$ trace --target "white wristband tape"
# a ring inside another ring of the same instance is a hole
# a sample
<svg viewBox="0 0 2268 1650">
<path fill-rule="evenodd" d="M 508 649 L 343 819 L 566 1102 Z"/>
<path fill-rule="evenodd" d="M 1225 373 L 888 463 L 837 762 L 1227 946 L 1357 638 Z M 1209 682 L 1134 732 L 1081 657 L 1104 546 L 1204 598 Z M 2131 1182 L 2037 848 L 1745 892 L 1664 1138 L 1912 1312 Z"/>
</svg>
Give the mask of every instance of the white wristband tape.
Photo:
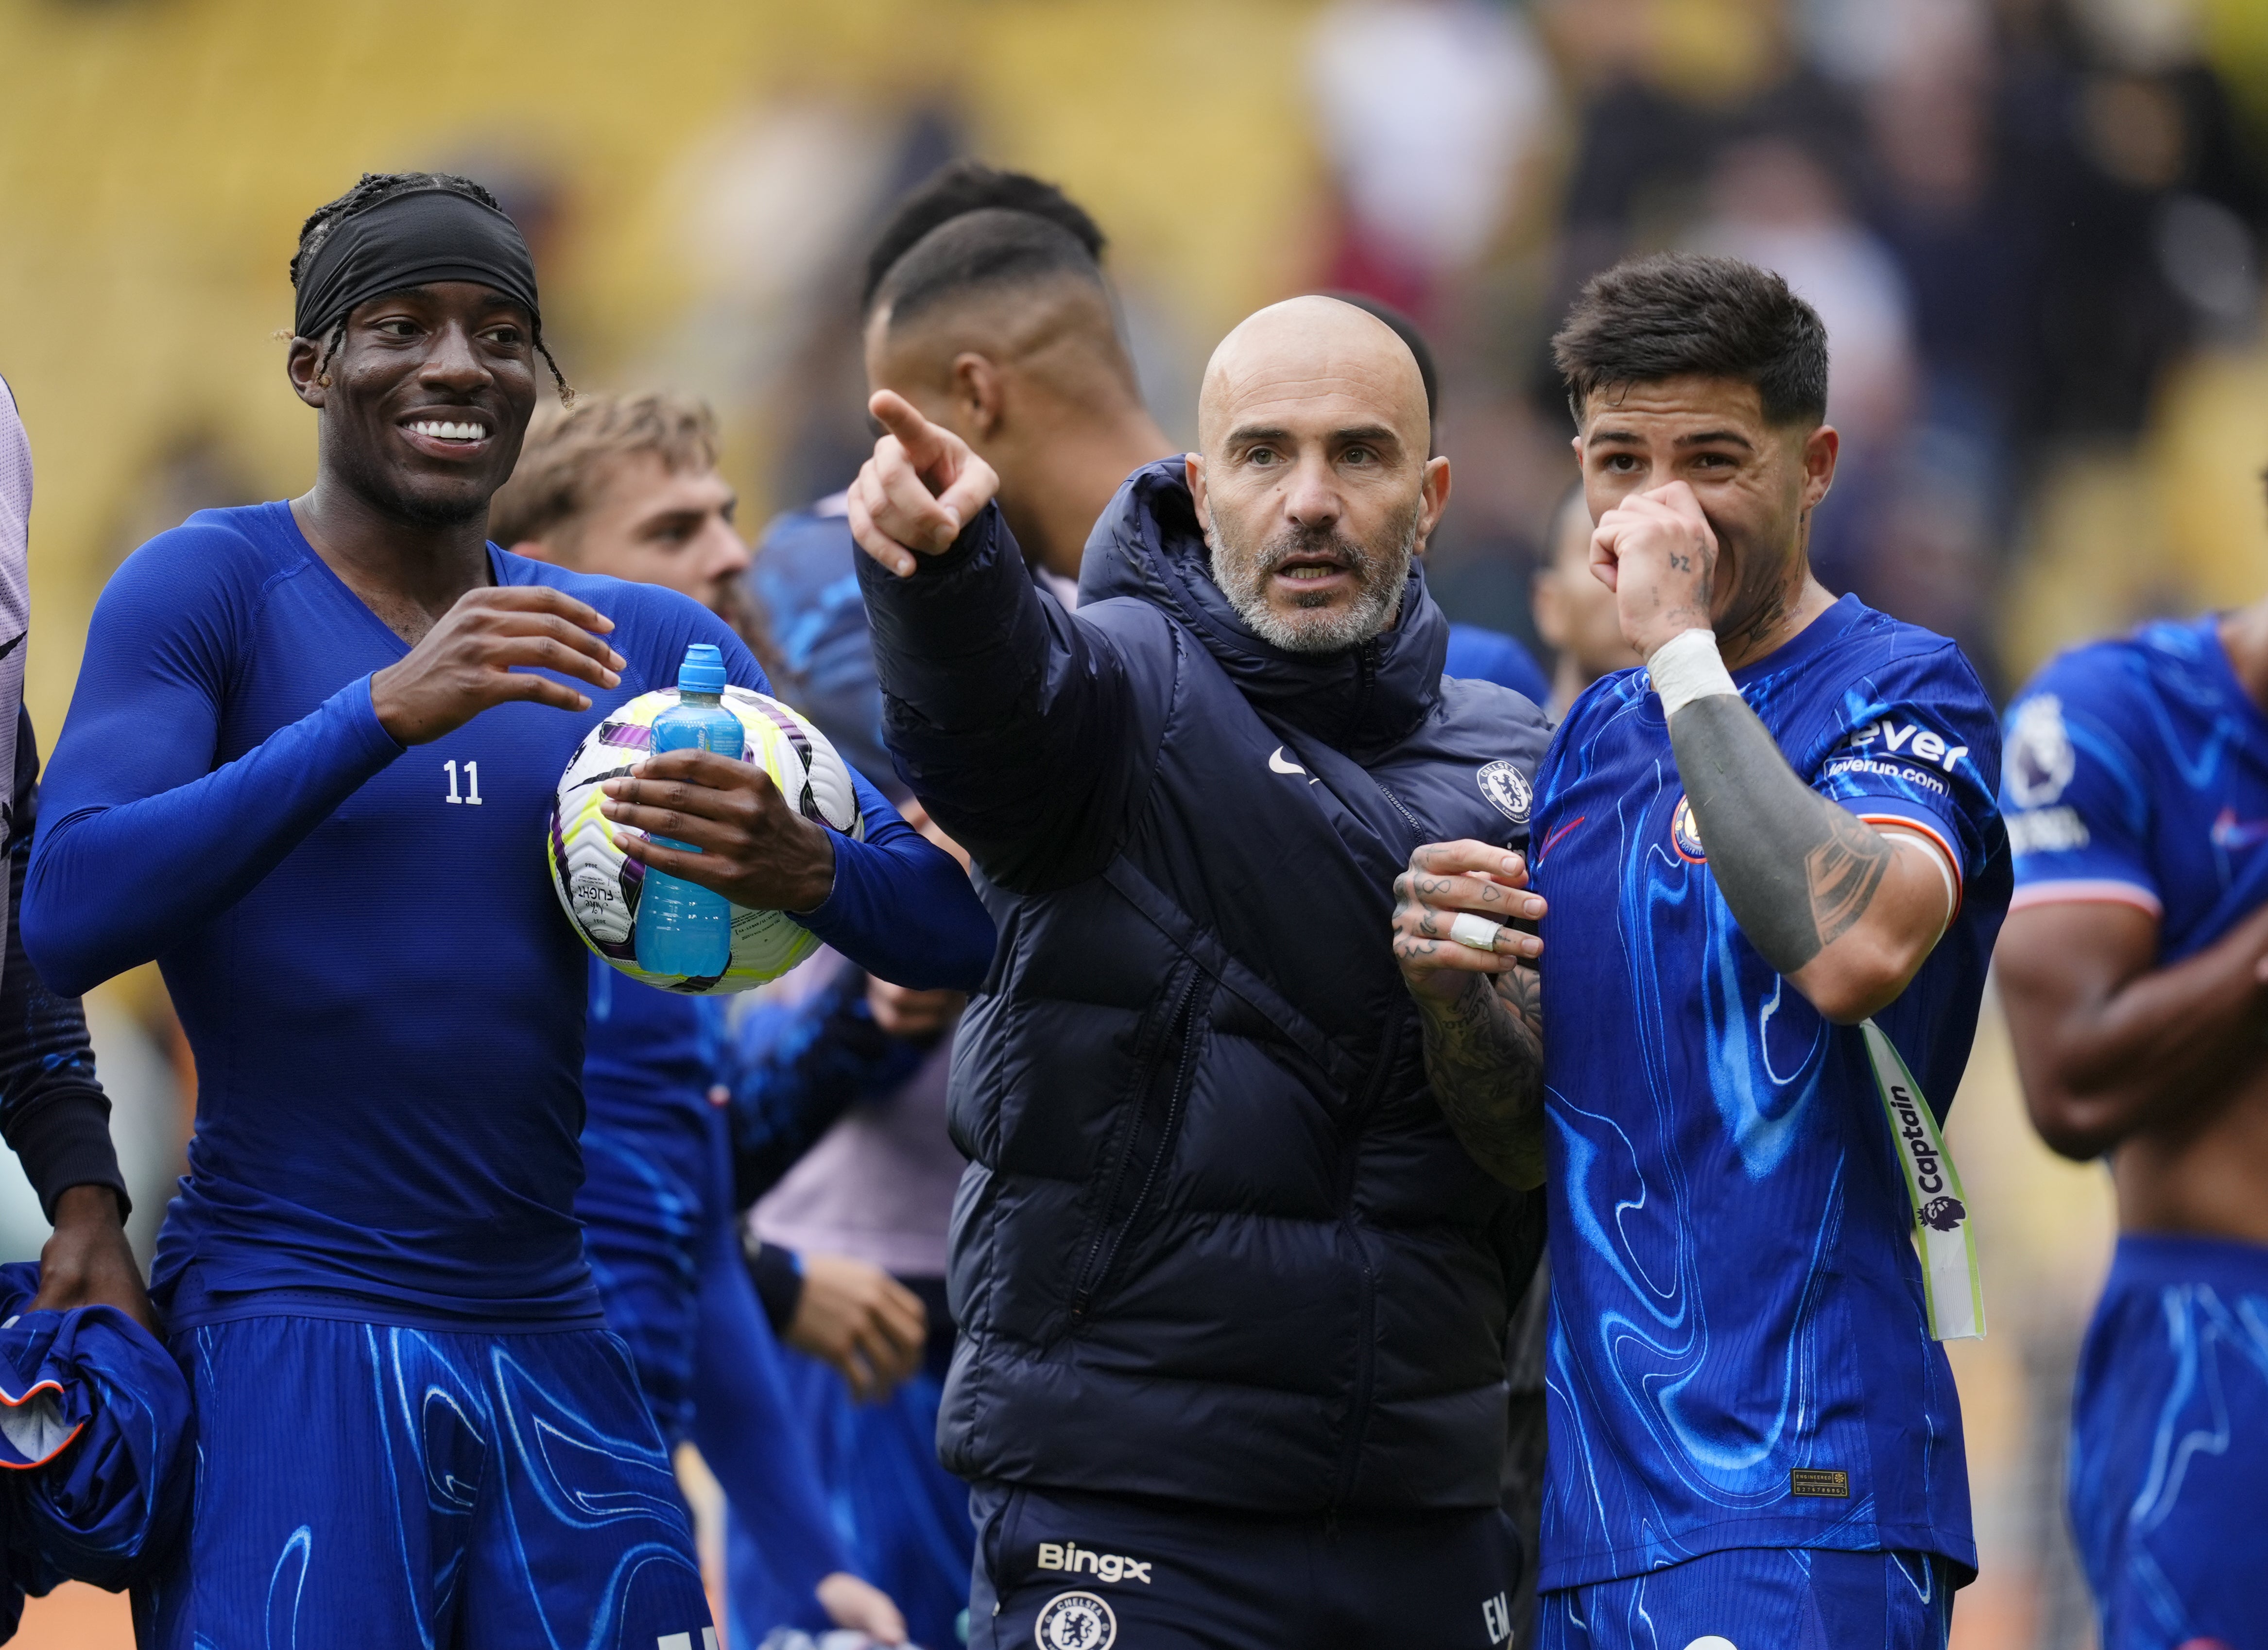
<svg viewBox="0 0 2268 1650">
<path fill-rule="evenodd" d="M 1697 628 L 1682 631 L 1657 649 L 1646 665 L 1667 718 L 1696 699 L 1719 695 L 1737 696 L 1739 691 L 1722 661 L 1714 633 L 1711 630 Z"/>
</svg>

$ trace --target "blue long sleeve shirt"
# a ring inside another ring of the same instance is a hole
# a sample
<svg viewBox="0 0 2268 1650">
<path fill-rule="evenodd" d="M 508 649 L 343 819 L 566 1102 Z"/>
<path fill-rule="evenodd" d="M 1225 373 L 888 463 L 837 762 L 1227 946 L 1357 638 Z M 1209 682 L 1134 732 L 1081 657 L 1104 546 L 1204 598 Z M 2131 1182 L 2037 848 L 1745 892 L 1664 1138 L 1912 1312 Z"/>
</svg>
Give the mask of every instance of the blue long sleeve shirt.
<svg viewBox="0 0 2268 1650">
<path fill-rule="evenodd" d="M 763 689 L 762 670 L 720 621 L 685 597 L 489 551 L 494 584 L 561 587 L 612 617 L 623 679 L 579 715 L 525 703 L 497 706 L 434 742 L 405 751 L 378 723 L 369 679 L 409 651 L 309 548 L 284 503 L 199 513 L 130 556 L 99 601 L 72 708 L 51 761 L 22 912 L 26 950 L 53 987 L 72 994 L 142 961 L 158 961 L 196 1057 L 201 1092 L 188 1173 L 162 1234 L 153 1282 L 175 1328 L 276 1309 L 446 1328 L 600 1322 L 572 1206 L 579 1179 L 585 958 L 551 889 L 543 842 L 557 775 L 592 722 L 631 696 L 670 683 L 689 643 L 718 645 L 736 683 Z M 837 837 L 836 887 L 806 924 L 838 950 L 906 984 L 971 984 L 990 960 L 991 927 L 955 864 L 898 821 L 862 780 L 868 840 Z"/>
</svg>

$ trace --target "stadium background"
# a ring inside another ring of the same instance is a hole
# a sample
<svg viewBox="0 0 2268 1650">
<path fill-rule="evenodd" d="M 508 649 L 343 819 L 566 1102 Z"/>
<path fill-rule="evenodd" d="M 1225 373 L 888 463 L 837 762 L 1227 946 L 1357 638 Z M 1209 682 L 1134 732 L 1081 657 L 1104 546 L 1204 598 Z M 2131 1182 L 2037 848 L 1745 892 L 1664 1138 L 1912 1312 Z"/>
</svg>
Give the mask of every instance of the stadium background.
<svg viewBox="0 0 2268 1650">
<path fill-rule="evenodd" d="M 1418 313 L 1441 353 L 1456 496 L 1435 555 L 1437 587 L 1459 615 L 1522 631 L 1534 541 L 1568 465 L 1542 342 L 1575 282 L 1627 250 L 1688 244 L 1740 252 L 1786 271 L 1828 317 L 1847 466 L 1819 527 L 1828 582 L 1961 637 L 2002 695 L 2054 647 L 2147 613 L 2244 601 L 2268 586 L 2268 363 L 2260 277 L 2268 231 L 2268 7 L 2257 0 L 701 0 L 637 8 L 571 1 L 0 0 L 0 366 L 18 390 L 38 455 L 29 703 L 49 739 L 62 720 L 93 598 L 122 555 L 193 508 L 293 494 L 311 478 L 312 423 L 282 381 L 286 263 L 301 217 L 367 168 L 447 167 L 489 181 L 530 232 L 543 275 L 548 332 L 578 385 L 695 389 L 718 406 L 746 522 L 843 484 L 864 443 L 852 300 L 865 235 L 895 192 L 954 153 L 973 153 L 1058 180 L 1103 223 L 1145 383 L 1169 432 L 1189 436 L 1197 372 L 1219 334 L 1258 304 L 1316 286 L 1360 286 Z M 1962 1650 L 2093 1642 L 2058 1510 L 2059 1447 L 2076 1340 L 2110 1249 L 2107 1179 L 2047 1155 L 2024 1123 L 2003 1031 L 1990 1011 L 1950 1131 L 1980 1213 L 1992 1335 L 1956 1347 L 1984 1573 L 1955 1617 Z M 176 1163 L 195 1079 L 150 969 L 89 1004 L 145 1244 Z M 129 1642 L 120 1602 L 81 1591 L 33 1606 L 19 1644 L 83 1650 Z M 11 1160 L 0 1166 L 0 1251 L 34 1255 L 43 1230 Z"/>
</svg>

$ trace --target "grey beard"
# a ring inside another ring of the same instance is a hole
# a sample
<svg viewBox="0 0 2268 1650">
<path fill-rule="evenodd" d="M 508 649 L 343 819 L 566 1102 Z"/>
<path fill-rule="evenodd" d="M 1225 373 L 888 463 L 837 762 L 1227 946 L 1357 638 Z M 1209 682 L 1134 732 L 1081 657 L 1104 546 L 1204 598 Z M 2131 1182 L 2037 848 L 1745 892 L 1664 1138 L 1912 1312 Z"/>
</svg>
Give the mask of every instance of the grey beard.
<svg viewBox="0 0 2268 1650">
<path fill-rule="evenodd" d="M 1248 556 L 1225 542 L 1218 518 L 1205 534 L 1214 581 L 1246 624 L 1264 641 L 1284 651 L 1304 653 L 1330 652 L 1358 645 L 1379 635 L 1395 619 L 1415 554 L 1418 537 L 1417 509 L 1413 505 L 1399 526 L 1399 542 L 1385 555 L 1332 532 L 1315 534 L 1288 531 Z M 1359 582 L 1353 599 L 1336 609 L 1300 603 L 1304 618 L 1288 618 L 1270 606 L 1265 593 L 1267 580 L 1285 560 L 1327 547 L 1346 557 Z"/>
</svg>

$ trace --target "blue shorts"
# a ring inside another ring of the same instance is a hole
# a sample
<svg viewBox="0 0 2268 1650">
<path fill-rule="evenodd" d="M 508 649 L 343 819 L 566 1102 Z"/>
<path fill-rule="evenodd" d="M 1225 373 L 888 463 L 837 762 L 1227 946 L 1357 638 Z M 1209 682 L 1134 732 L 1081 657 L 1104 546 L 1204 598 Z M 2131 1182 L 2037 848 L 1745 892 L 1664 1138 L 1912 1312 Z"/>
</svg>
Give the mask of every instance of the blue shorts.
<svg viewBox="0 0 2268 1650">
<path fill-rule="evenodd" d="M 1511 1602 L 1521 1571 L 1518 1536 L 1499 1507 L 1394 1515 L 1274 1518 L 1093 1494 L 980 1483 L 970 1492 L 978 1536 L 968 1628 L 970 1650 L 1372 1650 L 1387 1646 L 1439 1650 L 1510 1650 Z"/>
<path fill-rule="evenodd" d="M 531 1646 L 585 1650 L 699 1650 L 711 1622 L 684 1506 L 622 1344 L 607 1332 L 450 1333 L 282 1315 L 217 1322 L 177 1333 L 172 1346 L 190 1380 L 200 1433 L 190 1538 L 147 1599 L 164 1650 L 367 1650 L 371 1646 Z"/>
<path fill-rule="evenodd" d="M 1544 1593 L 1539 1600 L 1538 1650 L 1944 1650 L 1949 1632 L 1955 1566 L 1937 1555 L 1803 1549 L 1753 1549 L 1720 1551 L 1638 1576 Z"/>
<path fill-rule="evenodd" d="M 2123 1235 L 2083 1347 L 2076 1385 L 2068 1491 L 2071 1521 L 2096 1604 L 2104 1650 L 2150 1650 L 2208 1639 L 2239 1646 L 2268 1644 L 2268 1247 L 2188 1236 Z"/>
</svg>

